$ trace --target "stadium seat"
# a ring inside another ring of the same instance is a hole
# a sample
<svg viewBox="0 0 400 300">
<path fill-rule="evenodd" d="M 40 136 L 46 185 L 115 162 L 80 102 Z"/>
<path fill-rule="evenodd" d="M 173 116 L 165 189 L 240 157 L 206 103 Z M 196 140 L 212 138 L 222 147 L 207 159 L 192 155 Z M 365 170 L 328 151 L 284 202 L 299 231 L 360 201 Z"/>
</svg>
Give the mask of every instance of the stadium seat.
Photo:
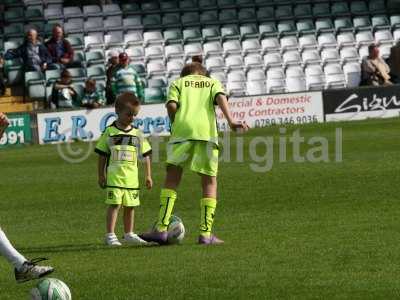
<svg viewBox="0 0 400 300">
<path fill-rule="evenodd" d="M 225 57 L 225 64 L 227 69 L 230 70 L 238 69 L 242 69 L 244 64 L 243 59 L 241 55 L 233 54 L 234 55 L 229 55 Z"/>
<path fill-rule="evenodd" d="M 223 46 L 224 56 L 226 56 L 232 54 L 240 54 L 241 52 L 242 51 L 240 42 L 237 40 L 231 40 L 223 42 Z"/>
<path fill-rule="evenodd" d="M 367 15 L 369 14 L 369 10 L 365 1 L 351 1 L 350 4 L 350 11 L 352 15 Z"/>
<path fill-rule="evenodd" d="M 372 30 L 372 26 L 371 21 L 369 17 L 357 17 L 353 18 L 353 25 L 356 32 L 365 31 L 370 31 Z"/>
<path fill-rule="evenodd" d="M 261 40 L 261 45 L 263 54 L 267 53 L 268 52 L 280 51 L 280 43 L 277 37 L 271 37 L 270 38 L 266 38 Z"/>
<path fill-rule="evenodd" d="M 100 64 L 103 65 L 105 64 L 105 59 L 104 52 L 101 50 L 93 50 L 95 51 L 90 51 L 86 52 L 85 56 L 86 64 L 87 66 L 98 65 Z"/>
<path fill-rule="evenodd" d="M 122 18 L 121 16 L 109 16 L 111 17 L 107 17 L 104 21 L 104 31 L 109 32 L 121 31 L 121 33 L 123 29 Z"/>
<path fill-rule="evenodd" d="M 83 18 L 78 18 L 74 19 L 71 19 L 64 23 L 64 30 L 67 35 L 70 36 L 71 34 L 78 33 L 83 35 L 84 31 L 84 22 Z"/>
<path fill-rule="evenodd" d="M 267 91 L 266 87 L 266 83 L 264 79 L 263 81 L 247 81 L 246 84 L 246 94 L 251 96 L 256 95 L 265 95 Z"/>
<path fill-rule="evenodd" d="M 44 17 L 43 12 L 39 9 L 29 9 L 29 8 L 25 10 L 24 16 L 25 22 L 30 22 L 28 23 L 35 22 L 42 22 L 44 21 Z"/>
<path fill-rule="evenodd" d="M 179 44 L 174 44 L 176 45 L 169 45 L 164 48 L 165 50 L 165 57 L 168 61 L 171 58 L 179 58 L 183 59 L 184 55 L 184 53 L 183 46 Z"/>
<path fill-rule="evenodd" d="M 240 33 L 241 39 L 251 39 L 255 38 L 257 39 L 259 38 L 259 34 L 258 29 L 256 24 L 245 24 L 241 26 L 240 27 Z"/>
<path fill-rule="evenodd" d="M 374 38 L 371 32 L 367 31 L 363 31 L 356 34 L 356 41 L 358 46 L 364 45 L 368 45 L 374 42 Z"/>
<path fill-rule="evenodd" d="M 166 79 L 164 78 L 155 78 L 153 79 L 149 79 L 147 82 L 147 87 L 152 88 L 165 88 L 166 86 Z"/>
<path fill-rule="evenodd" d="M 145 48 L 145 56 L 146 60 L 152 59 L 152 60 L 156 59 L 159 60 L 164 59 L 164 48 L 160 45 L 151 45 Z"/>
<path fill-rule="evenodd" d="M 4 11 L 4 19 L 7 20 L 8 23 L 15 23 L 24 22 L 24 9 L 21 7 L 17 7 L 9 9 L 8 9 Z"/>
<path fill-rule="evenodd" d="M 24 28 L 23 24 L 14 23 L 4 27 L 3 32 L 4 32 L 4 36 L 6 39 L 17 38 L 22 38 L 24 35 Z"/>
<path fill-rule="evenodd" d="M 220 9 L 235 8 L 236 6 L 235 0 L 217 0 L 217 4 Z"/>
<path fill-rule="evenodd" d="M 390 55 L 391 49 L 393 46 L 393 44 L 391 43 L 383 43 L 379 45 L 379 51 L 382 58 L 386 60 L 388 59 Z"/>
<path fill-rule="evenodd" d="M 346 83 L 348 88 L 352 88 L 357 87 L 360 85 L 361 81 L 361 67 L 359 63 L 348 63 L 344 64 L 343 69 L 345 76 Z"/>
<path fill-rule="evenodd" d="M 143 36 L 141 32 L 137 31 L 135 32 L 131 32 L 124 35 L 124 42 L 126 46 L 127 47 L 139 45 L 142 46 L 143 44 Z"/>
<path fill-rule="evenodd" d="M 145 57 L 144 48 L 141 46 L 134 46 L 126 49 L 125 48 L 125 53 L 130 57 L 131 61 L 137 62 L 138 61 L 143 62 Z"/>
<path fill-rule="evenodd" d="M 106 74 L 105 68 L 104 65 L 94 65 L 96 66 L 91 66 L 87 68 L 87 78 L 89 78 L 97 80 L 105 80 Z"/>
<path fill-rule="evenodd" d="M 326 84 L 325 88 L 328 89 L 346 88 L 346 83 L 344 73 L 339 64 L 328 64 L 324 66 L 324 71 L 326 80 Z"/>
<path fill-rule="evenodd" d="M 173 0 L 174 1 L 160 1 L 160 10 L 163 12 L 168 12 L 175 11 L 179 10 L 178 2 Z"/>
<path fill-rule="evenodd" d="M 390 30 L 378 30 L 380 31 L 376 31 L 374 35 L 375 39 L 375 42 L 379 44 L 386 43 L 393 43 L 393 38 L 392 34 Z"/>
<path fill-rule="evenodd" d="M 200 24 L 205 25 L 215 25 L 219 24 L 218 17 L 218 13 L 215 9 L 214 11 L 203 11 L 200 15 Z"/>
<path fill-rule="evenodd" d="M 200 17 L 198 13 L 196 12 L 187 12 L 182 14 L 181 19 L 182 26 L 186 27 L 191 26 L 200 26 Z"/>
<path fill-rule="evenodd" d="M 278 32 L 280 36 L 293 35 L 297 35 L 297 32 L 296 27 L 294 21 L 280 21 L 278 24 Z"/>
<path fill-rule="evenodd" d="M 336 2 L 332 3 L 331 8 L 331 14 L 336 17 L 349 16 L 350 14 L 350 9 L 347 2 L 343 1 L 339 2 Z"/>
<path fill-rule="evenodd" d="M 285 65 L 297 65 L 302 63 L 300 53 L 296 50 L 290 50 L 285 52 L 284 52 L 282 56 L 284 66 Z"/>
<path fill-rule="evenodd" d="M 368 0 L 369 7 L 369 11 L 371 15 L 379 14 L 382 13 L 386 13 L 386 9 L 385 2 L 384 0 L 370 0 L 369 2 Z"/>
<path fill-rule="evenodd" d="M 177 29 L 166 29 L 163 34 L 164 38 L 164 42 L 166 45 L 175 44 L 181 44 L 183 40 L 183 38 L 182 31 Z"/>
<path fill-rule="evenodd" d="M 288 36 L 280 39 L 281 49 L 282 51 L 298 49 L 299 45 L 298 42 L 297 37 L 293 36 Z"/>
<path fill-rule="evenodd" d="M 187 59 L 188 58 L 197 55 L 202 55 L 203 53 L 202 47 L 200 43 L 190 43 L 192 44 L 188 44 L 184 45 L 185 59 L 186 61 Z"/>
<path fill-rule="evenodd" d="M 75 49 L 74 52 L 73 60 L 74 64 L 75 62 L 80 64 L 82 67 L 85 63 L 85 55 L 83 51 L 81 50 L 79 50 Z"/>
<path fill-rule="evenodd" d="M 318 43 L 315 37 L 315 35 L 304 35 L 299 38 L 299 47 L 301 50 L 306 49 L 315 49 L 318 47 Z"/>
<path fill-rule="evenodd" d="M 227 25 L 221 27 L 221 33 L 222 41 L 231 40 L 231 39 L 235 40 L 240 39 L 240 34 L 238 29 L 236 25 Z"/>
<path fill-rule="evenodd" d="M 251 69 L 263 67 L 263 60 L 260 54 L 256 53 L 250 53 L 244 57 L 244 61 L 246 69 Z"/>
<path fill-rule="evenodd" d="M 246 81 L 246 77 L 244 71 L 240 70 L 229 70 L 227 74 L 227 81 L 230 82 L 244 82 Z"/>
<path fill-rule="evenodd" d="M 264 59 L 263 59 L 265 67 L 267 68 L 274 67 L 281 67 L 283 63 L 282 58 L 279 52 L 274 52 L 276 53 L 268 53 L 264 55 Z"/>
<path fill-rule="evenodd" d="M 275 12 L 275 19 L 280 20 L 289 19 L 293 19 L 293 14 L 291 5 L 280 5 L 276 7 Z"/>
<path fill-rule="evenodd" d="M 123 19 L 123 26 L 125 30 L 140 30 L 143 28 L 141 16 L 129 16 L 124 18 Z"/>
<path fill-rule="evenodd" d="M 320 64 L 321 62 L 321 58 L 319 52 L 315 49 L 306 49 L 308 50 L 304 50 L 301 55 L 302 56 L 302 60 L 305 65 L 312 64 Z"/>
<path fill-rule="evenodd" d="M 148 78 L 155 75 L 160 75 L 164 76 L 166 72 L 166 70 L 164 62 L 161 60 L 150 60 L 147 64 L 147 76 Z"/>
<path fill-rule="evenodd" d="M 358 49 L 359 57 L 362 59 L 368 56 L 369 54 L 368 45 L 361 45 Z"/>
<path fill-rule="evenodd" d="M 246 87 L 246 86 L 245 82 L 239 81 L 230 81 L 228 80 L 226 85 L 228 94 L 231 96 L 241 96 L 245 95 Z"/>
<path fill-rule="evenodd" d="M 172 59 L 167 62 L 167 73 L 180 73 L 182 69 L 184 66 L 183 61 L 180 59 Z"/>
<path fill-rule="evenodd" d="M 80 7 L 76 6 L 72 6 L 70 7 L 64 7 L 63 10 L 63 15 L 66 20 L 75 19 L 75 18 L 82 19 L 84 16 Z"/>
<path fill-rule="evenodd" d="M 220 55 L 223 53 L 223 49 L 220 42 L 218 41 L 214 41 L 212 42 L 208 42 L 203 44 L 203 52 L 206 57 L 213 55 Z"/>
<path fill-rule="evenodd" d="M 354 47 L 345 47 L 340 50 L 340 55 L 342 64 L 349 62 L 357 62 L 361 59 L 359 59 L 359 55 L 357 49 Z"/>
<path fill-rule="evenodd" d="M 282 69 L 280 68 L 271 68 L 267 70 L 266 78 L 267 78 L 266 84 L 267 86 L 267 93 L 281 93 L 285 92 L 286 83 L 285 82 L 285 75 Z"/>
<path fill-rule="evenodd" d="M 308 90 L 323 90 L 325 86 L 325 75 L 320 65 L 310 65 L 305 68 L 306 88 Z"/>
<path fill-rule="evenodd" d="M 248 22 L 254 22 L 255 19 L 256 21 L 256 13 L 254 8 L 243 8 L 238 11 L 238 22 L 242 24 Z"/>
<path fill-rule="evenodd" d="M 248 71 L 246 76 L 247 78 L 247 82 L 254 81 L 263 81 L 263 83 L 266 79 L 266 77 L 264 71 L 261 69 L 252 69 Z"/>
<path fill-rule="evenodd" d="M 103 49 L 104 47 L 104 40 L 103 36 L 99 35 L 90 35 L 84 37 L 84 42 L 85 48 L 86 50 L 97 49 Z"/>
<path fill-rule="evenodd" d="M 41 72 L 31 71 L 33 72 L 25 72 L 25 88 L 28 93 L 28 94 L 31 99 L 40 100 L 44 100 L 45 96 L 45 79 L 43 73 Z"/>
<path fill-rule="evenodd" d="M 141 3 L 141 10 L 142 10 L 144 14 L 152 13 L 156 13 L 159 12 L 160 9 L 159 4 L 157 1 L 146 1 Z"/>
<path fill-rule="evenodd" d="M 318 44 L 320 48 L 335 47 L 337 47 L 337 42 L 336 38 L 333 34 L 329 33 L 325 33 L 318 36 Z"/>
<path fill-rule="evenodd" d="M 149 87 L 144 89 L 144 103 L 148 104 L 161 103 L 165 101 L 165 95 L 163 89 L 159 87 Z"/>
<path fill-rule="evenodd" d="M 159 45 L 163 44 L 164 40 L 161 32 L 159 31 L 148 31 L 143 33 L 143 37 L 144 45 L 145 47 L 151 44 L 155 44 Z"/>
<path fill-rule="evenodd" d="M 330 7 L 329 3 L 325 2 L 327 3 L 315 3 L 313 7 L 312 12 L 313 16 L 318 18 L 323 17 L 330 17 Z"/>
<path fill-rule="evenodd" d="M 297 4 L 294 8 L 294 15 L 297 19 L 302 18 L 311 18 L 313 17 L 311 5 L 309 4 Z"/>
<path fill-rule="evenodd" d="M 124 36 L 122 31 L 117 31 L 113 32 L 104 36 L 105 49 L 116 48 L 124 48 L 125 46 L 124 40 Z"/>
<path fill-rule="evenodd" d="M 400 15 L 393 15 L 391 16 L 390 17 L 390 22 L 392 29 L 396 29 L 400 27 Z"/>
<path fill-rule="evenodd" d="M 313 21 L 309 19 L 304 19 L 306 20 L 301 20 L 297 21 L 296 26 L 299 35 L 308 35 L 315 34 L 316 32 L 315 26 Z"/>
<path fill-rule="evenodd" d="M 326 18 L 324 19 L 317 19 L 315 23 L 316 30 L 318 34 L 323 33 L 333 33 L 335 30 L 331 20 Z"/>
<path fill-rule="evenodd" d="M 132 66 L 141 78 L 142 77 L 146 75 L 146 69 L 143 63 L 131 63 L 130 66 Z"/>
<path fill-rule="evenodd" d="M 345 32 L 347 33 L 342 33 L 337 35 L 337 40 L 339 47 L 354 46 L 356 45 L 356 42 L 354 34 L 350 32 Z"/>
<path fill-rule="evenodd" d="M 226 82 L 226 76 L 224 72 L 218 71 L 210 71 L 210 77 L 214 78 L 218 80 L 223 84 L 227 83 Z"/>
<path fill-rule="evenodd" d="M 177 13 L 169 13 L 162 16 L 162 27 L 165 28 L 176 28 L 181 22 L 180 15 Z"/>
<path fill-rule="evenodd" d="M 303 77 L 297 77 L 288 76 L 290 77 L 286 77 L 286 92 L 299 92 L 307 90 L 306 79 L 303 75 Z"/>
<path fill-rule="evenodd" d="M 68 68 L 67 70 L 70 72 L 72 79 L 73 82 L 84 81 L 86 78 L 86 72 L 84 68 Z"/>
<path fill-rule="evenodd" d="M 260 43 L 258 39 L 247 39 L 243 41 L 242 42 L 242 50 L 244 55 L 248 54 L 249 53 L 259 53 L 261 49 L 261 47 Z"/>
<path fill-rule="evenodd" d="M 352 23 L 351 18 L 336 18 L 334 22 L 335 29 L 337 33 L 344 32 L 353 32 L 354 28 Z"/>
<path fill-rule="evenodd" d="M 122 12 L 120 6 L 117 4 L 107 4 L 102 6 L 102 10 L 103 16 L 107 17 L 114 16 L 121 16 L 122 18 Z"/>
<path fill-rule="evenodd" d="M 83 8 L 83 14 L 86 18 L 93 17 L 98 17 L 103 15 L 103 13 L 100 7 L 101 6 L 95 5 L 84 5 Z"/>
<path fill-rule="evenodd" d="M 62 20 L 64 19 L 63 10 L 60 8 L 47 8 L 45 9 L 44 10 L 44 17 L 47 21 L 54 20 Z"/>
<path fill-rule="evenodd" d="M 179 2 L 179 6 L 180 10 L 184 11 L 188 11 L 197 10 L 198 8 L 197 4 L 197 0 L 180 0 Z"/>
<path fill-rule="evenodd" d="M 262 39 L 268 37 L 277 37 L 278 33 L 275 23 L 264 23 L 259 25 L 260 39 Z"/>
<path fill-rule="evenodd" d="M 205 62 L 206 69 L 209 71 L 214 70 L 222 70 L 225 68 L 225 64 L 223 58 L 220 56 L 213 56 L 208 58 L 207 58 Z"/>
<path fill-rule="evenodd" d="M 386 29 L 390 29 L 390 23 L 388 19 L 385 15 L 373 15 L 371 19 L 372 26 L 374 30 Z"/>
<path fill-rule="evenodd" d="M 199 0 L 198 5 L 200 9 L 209 10 L 217 10 L 218 7 L 217 2 L 216 0 Z"/>
<path fill-rule="evenodd" d="M 199 28 L 189 28 L 191 29 L 187 29 L 183 30 L 183 41 L 184 43 L 201 42 L 202 40 L 202 35 Z"/>
<path fill-rule="evenodd" d="M 216 41 L 220 41 L 221 39 L 221 35 L 218 27 L 204 27 L 202 30 L 202 38 L 204 42 Z"/>
</svg>

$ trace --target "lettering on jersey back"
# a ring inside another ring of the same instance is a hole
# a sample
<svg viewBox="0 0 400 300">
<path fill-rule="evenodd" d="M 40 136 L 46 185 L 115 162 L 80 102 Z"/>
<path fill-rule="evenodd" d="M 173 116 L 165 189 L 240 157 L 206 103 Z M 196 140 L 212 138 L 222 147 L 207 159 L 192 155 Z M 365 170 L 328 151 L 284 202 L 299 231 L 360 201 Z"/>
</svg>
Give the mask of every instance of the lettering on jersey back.
<svg viewBox="0 0 400 300">
<path fill-rule="evenodd" d="M 198 88 L 210 88 L 211 84 L 209 81 L 201 81 L 185 80 L 184 83 L 185 83 L 185 87 Z"/>
</svg>

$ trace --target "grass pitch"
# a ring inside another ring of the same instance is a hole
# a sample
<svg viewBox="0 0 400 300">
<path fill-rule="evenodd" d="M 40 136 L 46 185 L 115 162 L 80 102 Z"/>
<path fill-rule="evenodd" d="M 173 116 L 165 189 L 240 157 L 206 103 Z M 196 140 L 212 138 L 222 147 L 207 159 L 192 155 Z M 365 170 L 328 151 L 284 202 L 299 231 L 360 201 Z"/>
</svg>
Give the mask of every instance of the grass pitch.
<svg viewBox="0 0 400 300">
<path fill-rule="evenodd" d="M 330 163 L 296 163 L 291 159 L 292 151 L 288 141 L 287 162 L 278 163 L 278 148 L 274 149 L 274 164 L 271 172 L 255 173 L 248 167 L 251 162 L 249 148 L 250 140 L 257 136 L 273 136 L 276 143 L 281 135 L 277 127 L 251 130 L 244 140 L 244 162 L 221 163 L 220 167 L 219 186 L 219 203 L 214 230 L 227 242 L 214 248 L 195 245 L 198 233 L 200 188 L 198 176 L 189 172 L 185 173 L 174 212 L 183 219 L 188 233 L 182 246 L 108 249 L 103 244 L 105 221 L 104 192 L 97 187 L 96 168 L 96 154 L 80 164 L 70 164 L 61 159 L 55 146 L 30 146 L 0 150 L 0 224 L 17 248 L 29 257 L 46 256 L 57 270 L 52 276 L 67 282 L 74 299 L 92 300 L 97 299 L 364 299 L 394 299 L 400 297 L 399 240 L 400 119 L 390 119 L 347 123 L 319 124 L 287 127 L 287 137 L 298 128 L 306 140 L 316 135 L 328 138 Z M 147 230 L 155 220 L 159 204 L 158 196 L 164 175 L 164 163 L 155 163 L 153 167 L 155 187 L 152 191 L 141 191 L 142 206 L 136 210 L 137 233 Z M 11 269 L 4 259 L 0 259 L 0 299 L 25 299 L 34 283 L 17 285 L 12 276 Z M 343 131 L 343 163 L 334 162 L 335 130 L 339 126 Z M 259 145 L 256 152 L 260 155 L 265 154 L 265 146 Z M 311 147 L 303 145 L 300 150 L 304 153 Z M 118 225 L 118 234 L 122 234 L 121 219 Z M 232 148 L 234 154 L 237 145 L 233 141 Z"/>
</svg>

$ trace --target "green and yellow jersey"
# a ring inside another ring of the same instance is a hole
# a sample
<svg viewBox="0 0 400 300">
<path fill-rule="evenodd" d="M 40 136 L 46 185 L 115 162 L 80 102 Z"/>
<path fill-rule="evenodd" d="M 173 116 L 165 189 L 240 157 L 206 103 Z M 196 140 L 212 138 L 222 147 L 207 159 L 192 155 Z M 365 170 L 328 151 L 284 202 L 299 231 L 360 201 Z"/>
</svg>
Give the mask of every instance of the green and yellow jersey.
<svg viewBox="0 0 400 300">
<path fill-rule="evenodd" d="M 177 103 L 178 107 L 171 129 L 171 142 L 189 140 L 210 141 L 217 144 L 218 139 L 217 124 L 215 109 L 216 104 L 215 99 L 218 94 L 225 94 L 222 84 L 216 79 L 200 75 L 189 75 L 175 80 L 170 86 L 167 101 L 173 101 Z"/>
<path fill-rule="evenodd" d="M 138 166 L 138 158 L 146 156 L 151 153 L 151 147 L 148 141 L 143 136 L 141 131 L 133 127 L 131 129 L 125 130 L 119 129 L 114 122 L 112 125 L 108 126 L 101 136 L 96 145 L 95 152 L 99 154 L 107 157 L 107 187 L 111 187 L 129 189 L 139 189 Z"/>
</svg>

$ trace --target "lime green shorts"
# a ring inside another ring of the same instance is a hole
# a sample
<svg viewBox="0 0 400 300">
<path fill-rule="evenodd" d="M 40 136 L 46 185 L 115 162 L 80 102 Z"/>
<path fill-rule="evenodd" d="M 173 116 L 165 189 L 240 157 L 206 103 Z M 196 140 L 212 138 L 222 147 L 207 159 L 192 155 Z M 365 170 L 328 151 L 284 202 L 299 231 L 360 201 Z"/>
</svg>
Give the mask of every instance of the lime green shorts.
<svg viewBox="0 0 400 300">
<path fill-rule="evenodd" d="M 120 205 L 128 207 L 140 206 L 139 191 L 139 190 L 128 189 L 118 188 L 114 188 L 108 187 L 106 191 L 107 191 L 107 197 L 105 203 L 108 205 Z"/>
<path fill-rule="evenodd" d="M 167 164 L 178 166 L 183 168 L 189 166 L 191 171 L 198 173 L 211 176 L 217 176 L 218 168 L 218 157 L 219 153 L 218 146 L 214 143 L 203 141 L 185 141 L 177 143 L 168 144 L 167 155 Z"/>
</svg>

